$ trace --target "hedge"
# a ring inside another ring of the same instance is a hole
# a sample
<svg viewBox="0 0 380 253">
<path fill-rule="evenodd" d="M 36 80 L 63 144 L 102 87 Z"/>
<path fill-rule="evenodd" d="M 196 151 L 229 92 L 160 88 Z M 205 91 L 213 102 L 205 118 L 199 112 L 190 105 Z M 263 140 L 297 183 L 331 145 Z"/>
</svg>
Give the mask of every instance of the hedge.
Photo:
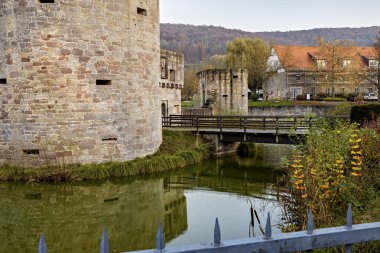
<svg viewBox="0 0 380 253">
<path fill-rule="evenodd" d="M 352 123 L 356 122 L 357 123 L 363 124 L 364 122 L 369 121 L 375 120 L 379 117 L 380 113 L 380 104 L 370 104 L 368 105 L 357 105 L 352 107 L 351 112 L 350 118 Z"/>
</svg>

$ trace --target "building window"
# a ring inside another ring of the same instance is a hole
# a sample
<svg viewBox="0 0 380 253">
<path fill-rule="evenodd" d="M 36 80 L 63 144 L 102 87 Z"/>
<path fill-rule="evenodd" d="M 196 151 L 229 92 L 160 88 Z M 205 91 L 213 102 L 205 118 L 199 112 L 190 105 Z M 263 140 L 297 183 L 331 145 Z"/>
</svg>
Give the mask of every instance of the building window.
<svg viewBox="0 0 380 253">
<path fill-rule="evenodd" d="M 291 93 L 292 99 L 296 99 L 299 95 L 302 95 L 302 88 L 296 87 L 298 88 L 291 88 Z"/>
<path fill-rule="evenodd" d="M 110 137 L 112 138 L 103 138 L 102 141 L 105 142 L 115 141 L 119 140 L 115 137 Z"/>
<path fill-rule="evenodd" d="M 33 155 L 39 155 L 40 153 L 41 152 L 37 149 L 24 149 L 23 152 L 24 154 Z"/>
<path fill-rule="evenodd" d="M 0 78 L 0 84 L 7 84 L 7 79 L 5 78 Z"/>
<path fill-rule="evenodd" d="M 355 93 L 359 93 L 359 87 L 355 87 Z"/>
<path fill-rule="evenodd" d="M 167 107 L 168 101 L 162 101 L 161 108 L 162 115 L 163 117 L 167 117 L 168 115 L 168 105 Z"/>
<path fill-rule="evenodd" d="M 96 80 L 96 85 L 102 86 L 111 85 L 112 83 L 112 81 L 110 80 Z"/>
<path fill-rule="evenodd" d="M 312 96 L 316 96 L 316 87 L 311 87 L 311 94 Z"/>
<path fill-rule="evenodd" d="M 369 60 L 369 67 L 378 67 L 379 62 L 377 61 L 379 60 Z"/>
<path fill-rule="evenodd" d="M 37 3 L 55 3 L 55 0 L 37 0 Z"/>
<path fill-rule="evenodd" d="M 368 93 L 373 93 L 373 88 L 371 87 L 372 88 L 368 88 Z"/>
<path fill-rule="evenodd" d="M 140 8 L 138 6 L 137 10 L 137 14 L 144 16 L 147 16 L 147 10 L 146 9 Z"/>
<path fill-rule="evenodd" d="M 175 105 L 174 110 L 176 114 L 179 114 L 180 112 L 180 106 L 179 105 Z"/>
<path fill-rule="evenodd" d="M 296 81 L 300 82 L 301 80 L 301 75 L 296 75 Z"/>
<path fill-rule="evenodd" d="M 317 60 L 317 67 L 321 68 L 325 68 L 326 66 L 326 60 Z"/>
<path fill-rule="evenodd" d="M 343 65 L 342 63 L 343 67 L 347 67 L 351 66 L 352 62 L 351 60 L 343 60 Z"/>
<path fill-rule="evenodd" d="M 176 73 L 176 71 L 171 69 L 170 70 L 170 81 L 175 82 L 176 78 L 175 79 Z"/>
<path fill-rule="evenodd" d="M 168 60 L 165 58 L 161 58 L 160 61 L 161 77 L 161 79 L 167 79 L 168 77 Z"/>
</svg>

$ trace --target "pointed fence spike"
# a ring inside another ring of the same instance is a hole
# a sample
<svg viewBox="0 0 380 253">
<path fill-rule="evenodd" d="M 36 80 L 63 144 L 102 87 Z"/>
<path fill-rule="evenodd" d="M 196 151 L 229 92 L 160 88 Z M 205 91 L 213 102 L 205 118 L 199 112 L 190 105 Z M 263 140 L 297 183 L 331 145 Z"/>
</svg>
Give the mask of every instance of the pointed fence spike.
<svg viewBox="0 0 380 253">
<path fill-rule="evenodd" d="M 44 235 L 45 234 L 41 233 L 39 241 L 38 252 L 39 253 L 46 253 L 48 252 L 47 249 L 46 241 L 45 240 Z"/>
<path fill-rule="evenodd" d="M 214 232 L 214 244 L 212 245 L 216 246 L 220 246 L 221 244 L 221 234 L 218 218 L 216 218 Z"/>
<path fill-rule="evenodd" d="M 312 234 L 313 234 L 314 229 L 313 220 L 313 216 L 311 208 L 309 208 L 308 211 L 307 229 L 307 234 L 311 235 Z"/>
<path fill-rule="evenodd" d="M 346 218 L 347 224 L 347 228 L 348 230 L 352 230 L 352 207 L 351 203 L 348 207 L 347 216 L 347 220 Z"/>
<path fill-rule="evenodd" d="M 269 240 L 270 239 L 272 238 L 272 230 L 270 217 L 270 213 L 268 211 L 268 215 L 266 225 L 265 232 L 265 236 L 264 238 Z"/>
<path fill-rule="evenodd" d="M 162 252 L 163 249 L 164 251 L 165 245 L 165 240 L 163 231 L 161 223 L 160 225 L 159 223 L 158 228 L 156 235 L 156 252 Z"/>
<path fill-rule="evenodd" d="M 107 233 L 105 228 L 104 227 L 102 234 L 100 245 L 100 253 L 109 253 L 109 242 Z"/>
</svg>

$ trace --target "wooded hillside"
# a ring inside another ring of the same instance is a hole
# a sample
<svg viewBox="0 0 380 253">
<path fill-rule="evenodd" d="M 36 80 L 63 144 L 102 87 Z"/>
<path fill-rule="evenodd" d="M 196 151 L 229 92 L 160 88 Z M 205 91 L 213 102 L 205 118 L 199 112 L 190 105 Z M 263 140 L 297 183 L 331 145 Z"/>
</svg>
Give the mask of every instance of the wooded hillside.
<svg viewBox="0 0 380 253">
<path fill-rule="evenodd" d="M 226 43 L 233 40 L 238 37 L 245 37 L 252 38 L 259 37 L 273 44 L 300 45 L 308 45 L 310 46 L 318 44 L 318 38 L 322 37 L 327 40 L 352 40 L 357 46 L 369 46 L 374 44 L 380 27 L 348 28 L 324 28 L 308 30 L 284 32 L 263 32 L 253 33 L 240 30 L 228 29 L 222 27 L 208 26 L 200 26 L 177 24 L 161 24 L 161 48 L 181 52 L 185 54 L 186 65 L 196 64 L 202 61 L 206 61 L 211 56 L 225 53 Z"/>
</svg>

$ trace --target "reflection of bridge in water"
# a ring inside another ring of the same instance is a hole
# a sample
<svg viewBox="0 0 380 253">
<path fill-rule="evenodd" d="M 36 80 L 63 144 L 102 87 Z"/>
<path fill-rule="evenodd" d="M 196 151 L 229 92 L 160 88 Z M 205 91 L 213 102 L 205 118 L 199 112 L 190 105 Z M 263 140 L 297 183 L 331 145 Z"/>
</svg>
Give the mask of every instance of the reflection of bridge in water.
<svg viewBox="0 0 380 253">
<path fill-rule="evenodd" d="M 225 192 L 238 195 L 246 196 L 250 198 L 256 198 L 270 200 L 277 200 L 280 189 L 275 187 L 275 185 L 269 183 L 265 184 L 264 183 L 252 182 L 245 179 L 238 179 L 226 178 L 222 177 L 218 178 L 210 176 L 202 175 L 196 175 L 194 176 L 170 177 L 165 183 L 172 189 L 184 188 L 185 189 L 204 188 L 206 190 L 216 191 L 221 192 Z"/>
<path fill-rule="evenodd" d="M 211 191 L 224 192 L 243 196 L 276 201 L 279 193 L 284 190 L 276 186 L 276 180 L 283 175 L 279 172 L 273 172 L 268 174 L 268 171 L 272 171 L 277 164 L 268 164 L 267 161 L 269 161 L 275 156 L 285 156 L 293 149 L 286 146 L 281 153 L 282 146 L 278 146 L 264 147 L 264 145 L 259 144 L 255 151 L 257 160 L 250 158 L 244 159 L 233 156 L 215 161 L 205 162 L 200 165 L 194 165 L 192 169 L 180 174 L 173 173 L 164 179 L 166 189 L 203 189 Z M 275 149 L 272 155 L 264 156 L 270 148 Z"/>
<path fill-rule="evenodd" d="M 311 117 L 289 116 L 208 116 L 186 115 L 171 115 L 168 117 L 163 117 L 162 127 L 176 130 L 180 129 L 195 132 L 193 133 L 208 135 L 217 135 L 220 142 L 244 142 L 265 143 L 288 144 L 293 144 L 308 133 L 309 129 L 317 122 L 317 120 L 322 118 L 330 120 L 331 124 L 334 124 L 337 118 L 335 117 Z M 348 119 L 343 117 L 339 119 Z"/>
</svg>

